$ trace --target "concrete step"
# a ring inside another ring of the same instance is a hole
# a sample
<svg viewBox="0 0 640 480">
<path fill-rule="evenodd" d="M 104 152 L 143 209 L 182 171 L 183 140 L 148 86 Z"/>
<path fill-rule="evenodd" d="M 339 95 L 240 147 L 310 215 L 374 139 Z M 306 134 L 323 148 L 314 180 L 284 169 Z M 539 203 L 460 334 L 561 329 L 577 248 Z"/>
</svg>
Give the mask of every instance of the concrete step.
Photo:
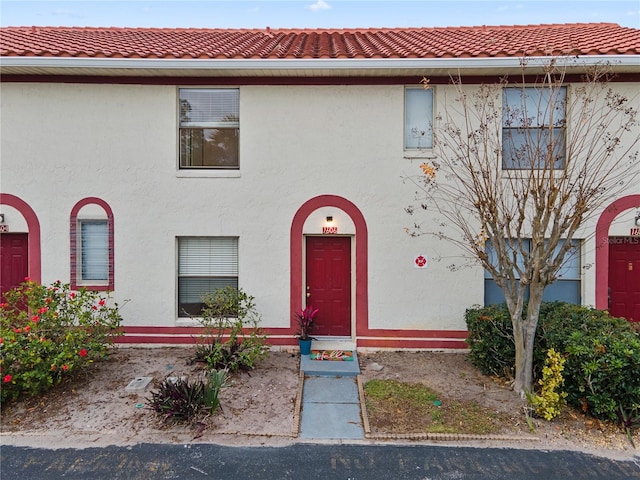
<svg viewBox="0 0 640 480">
<path fill-rule="evenodd" d="M 354 377 L 360 374 L 359 362 L 356 351 L 352 349 L 353 360 L 349 361 L 333 360 L 312 360 L 310 355 L 301 355 L 300 369 L 307 376 L 331 376 L 335 377 L 350 376 Z M 320 350 L 315 348 L 312 345 L 312 350 Z M 337 350 L 332 348 L 326 350 Z"/>
</svg>

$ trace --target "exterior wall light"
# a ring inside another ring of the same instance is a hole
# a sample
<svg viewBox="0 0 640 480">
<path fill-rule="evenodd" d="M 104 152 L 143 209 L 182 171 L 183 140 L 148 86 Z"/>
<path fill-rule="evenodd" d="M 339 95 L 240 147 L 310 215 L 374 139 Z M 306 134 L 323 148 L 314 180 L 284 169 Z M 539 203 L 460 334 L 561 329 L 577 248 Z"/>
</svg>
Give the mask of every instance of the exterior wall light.
<svg viewBox="0 0 640 480">
<path fill-rule="evenodd" d="M 2 213 L 0 213 L 0 223 L 4 223 L 5 219 L 4 214 Z"/>
<path fill-rule="evenodd" d="M 636 211 L 635 221 L 634 219 L 636 227 L 637 226 L 640 226 L 640 211 L 639 211 L 637 213 Z"/>
<path fill-rule="evenodd" d="M 333 221 L 333 216 L 327 216 L 326 218 L 326 222 L 328 223 L 332 223 Z M 638 219 L 637 217 L 636 220 L 636 224 L 638 220 Z"/>
</svg>

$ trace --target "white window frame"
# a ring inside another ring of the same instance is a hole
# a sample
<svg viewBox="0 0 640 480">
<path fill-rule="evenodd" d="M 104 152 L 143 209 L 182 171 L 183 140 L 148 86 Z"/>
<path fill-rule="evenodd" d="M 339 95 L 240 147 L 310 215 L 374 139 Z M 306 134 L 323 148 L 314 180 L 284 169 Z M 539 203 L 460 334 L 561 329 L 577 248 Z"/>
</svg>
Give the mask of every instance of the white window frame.
<svg viewBox="0 0 640 480">
<path fill-rule="evenodd" d="M 420 86 L 404 88 L 404 150 L 411 151 L 418 151 L 431 150 L 433 146 L 434 96 L 434 89 L 430 88 L 426 89 Z"/>
<path fill-rule="evenodd" d="M 230 287 L 238 289 L 238 265 L 239 237 L 232 237 L 177 236 L 177 282 L 176 295 L 178 311 L 178 317 L 198 316 L 199 310 L 202 306 L 202 296 L 213 292 L 218 288 Z"/>
<path fill-rule="evenodd" d="M 239 134 L 240 124 L 239 99 L 240 93 L 239 88 L 197 88 L 185 87 L 178 89 L 178 170 L 186 171 L 239 170 L 240 166 L 239 152 L 240 142 Z M 235 161 L 229 161 L 225 162 L 214 156 L 210 157 L 205 155 L 205 150 L 215 148 L 216 144 L 211 137 L 206 138 L 206 131 L 212 132 L 224 132 L 224 135 L 235 135 Z M 193 137 L 189 133 L 196 133 L 200 130 L 202 135 L 199 157 L 203 160 L 200 161 L 194 157 L 194 148 L 189 148 L 186 143 L 187 139 L 192 138 L 197 139 L 199 135 Z M 185 113 L 182 101 L 188 101 L 190 96 L 193 103 L 190 113 Z M 209 139 L 209 147 L 204 146 Z"/>
</svg>

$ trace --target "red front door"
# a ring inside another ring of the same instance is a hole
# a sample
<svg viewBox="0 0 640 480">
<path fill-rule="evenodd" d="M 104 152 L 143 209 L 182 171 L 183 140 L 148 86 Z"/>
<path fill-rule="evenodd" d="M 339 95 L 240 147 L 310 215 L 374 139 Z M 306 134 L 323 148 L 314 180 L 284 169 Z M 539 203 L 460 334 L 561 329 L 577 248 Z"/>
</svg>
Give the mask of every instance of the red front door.
<svg viewBox="0 0 640 480">
<path fill-rule="evenodd" d="M 20 285 L 28 275 L 28 234 L 4 233 L 0 235 L 0 297 L 6 292 Z"/>
<path fill-rule="evenodd" d="M 321 237 L 307 236 L 306 241 L 306 285 L 307 303 L 319 309 L 316 318 L 316 328 L 311 333 L 315 336 L 351 336 L 351 238 L 334 236 Z"/>
<path fill-rule="evenodd" d="M 640 237 L 610 237 L 609 242 L 609 311 L 612 316 L 625 318 L 630 321 L 640 321 Z"/>
</svg>

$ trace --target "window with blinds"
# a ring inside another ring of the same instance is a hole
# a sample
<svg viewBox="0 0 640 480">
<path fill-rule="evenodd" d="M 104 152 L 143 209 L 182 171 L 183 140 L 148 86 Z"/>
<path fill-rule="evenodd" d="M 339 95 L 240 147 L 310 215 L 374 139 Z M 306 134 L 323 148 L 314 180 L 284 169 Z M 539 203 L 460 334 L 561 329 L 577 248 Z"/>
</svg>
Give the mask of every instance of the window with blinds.
<svg viewBox="0 0 640 480">
<path fill-rule="evenodd" d="M 226 287 L 238 288 L 238 237 L 179 237 L 178 242 L 178 316 L 197 316 L 204 306 L 203 299 L 205 295 Z"/>
<path fill-rule="evenodd" d="M 502 169 L 540 169 L 544 170 L 563 169 L 565 165 L 565 131 L 566 87 L 552 88 L 528 87 L 524 88 L 504 88 L 503 93 L 502 134 Z"/>
<path fill-rule="evenodd" d="M 433 88 L 425 89 L 421 87 L 405 88 L 405 111 L 404 134 L 404 149 L 427 149 L 433 147 L 433 133 L 432 129 L 433 119 Z"/>
<path fill-rule="evenodd" d="M 239 89 L 215 89 L 193 88 L 194 89 L 179 89 L 179 125 L 180 159 L 179 163 L 181 169 L 239 169 Z"/>
<path fill-rule="evenodd" d="M 80 282 L 98 284 L 109 280 L 109 245 L 108 224 L 107 220 L 84 220 L 80 222 L 80 234 L 79 251 L 80 261 L 78 261 Z"/>
</svg>

